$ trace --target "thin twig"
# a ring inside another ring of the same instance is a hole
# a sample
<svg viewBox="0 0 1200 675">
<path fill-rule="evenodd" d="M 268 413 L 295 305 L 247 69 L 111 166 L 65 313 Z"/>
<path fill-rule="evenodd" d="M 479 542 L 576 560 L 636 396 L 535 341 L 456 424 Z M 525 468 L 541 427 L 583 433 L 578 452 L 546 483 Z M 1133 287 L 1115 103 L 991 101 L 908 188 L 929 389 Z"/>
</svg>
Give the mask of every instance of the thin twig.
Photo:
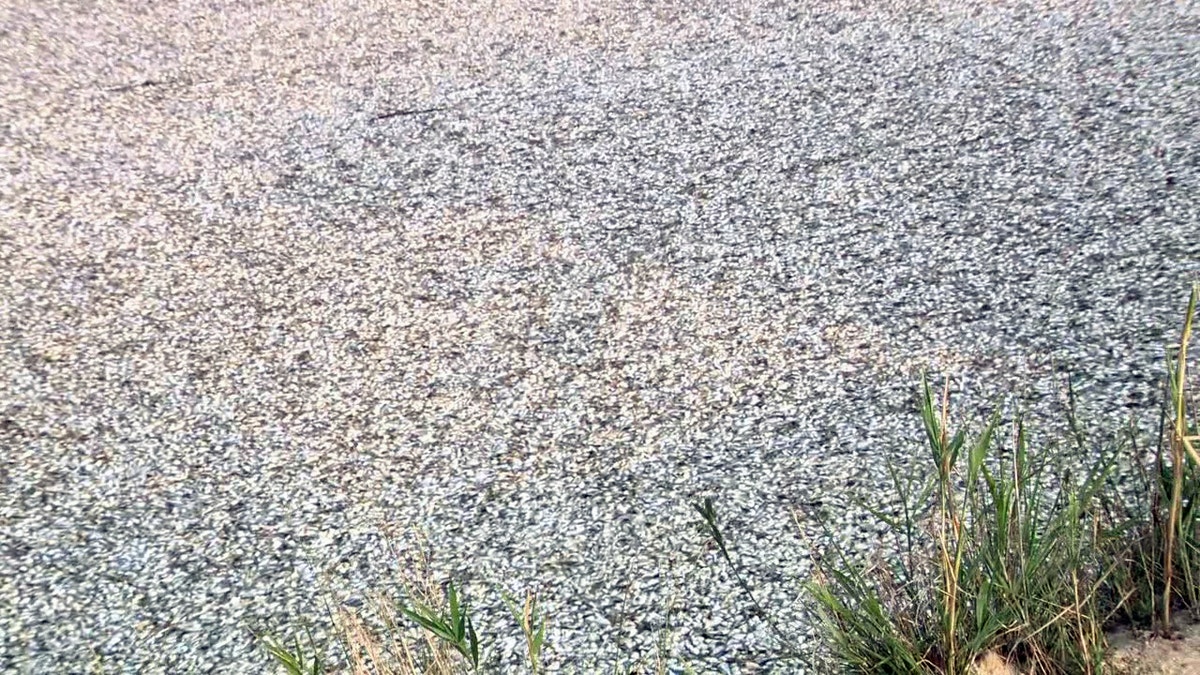
<svg viewBox="0 0 1200 675">
<path fill-rule="evenodd" d="M 414 109 L 406 109 L 396 110 L 380 114 L 372 117 L 372 121 L 379 121 L 404 116 L 413 116 L 427 114 L 446 110 L 446 107 L 432 107 L 434 108 Z"/>
<path fill-rule="evenodd" d="M 166 80 L 147 79 L 107 89 L 105 90 L 114 93 L 120 93 L 133 91 L 139 89 L 154 87 L 181 86 L 189 87 L 212 83 L 215 80 L 164 79 Z"/>
<path fill-rule="evenodd" d="M 141 88 L 145 88 L 169 84 L 169 81 L 147 79 L 142 81 L 124 85 L 109 89 L 112 92 L 123 92 L 130 91 Z"/>
</svg>

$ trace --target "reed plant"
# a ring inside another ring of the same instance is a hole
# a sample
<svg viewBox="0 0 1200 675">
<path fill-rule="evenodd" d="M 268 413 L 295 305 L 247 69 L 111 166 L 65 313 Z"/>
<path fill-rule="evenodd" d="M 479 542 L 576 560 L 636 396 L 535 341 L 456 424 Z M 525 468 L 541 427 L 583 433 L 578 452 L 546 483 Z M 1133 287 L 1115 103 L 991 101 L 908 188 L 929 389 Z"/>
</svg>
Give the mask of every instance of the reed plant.
<svg viewBox="0 0 1200 675">
<path fill-rule="evenodd" d="M 1027 426 L 1020 416 L 1002 426 L 998 414 L 974 434 L 951 425 L 949 384 L 936 396 L 926 382 L 920 396 L 928 472 L 922 479 L 901 480 L 898 471 L 891 471 L 897 509 L 867 507 L 895 533 L 901 545 L 872 561 L 861 561 L 838 547 L 818 559 L 816 579 L 808 585 L 832 655 L 849 672 L 954 675 L 976 671 L 983 659 L 999 659 L 1022 674 L 1090 674 L 1107 672 L 1107 630 L 1119 624 L 1145 625 L 1166 636 L 1174 633 L 1173 613 L 1200 610 L 1200 440 L 1186 367 L 1198 292 L 1192 289 L 1179 342 L 1168 350 L 1166 395 L 1153 454 L 1147 459 L 1137 427 L 1100 446 L 1090 443 L 1069 411 L 1073 439 L 1031 447 Z"/>
</svg>

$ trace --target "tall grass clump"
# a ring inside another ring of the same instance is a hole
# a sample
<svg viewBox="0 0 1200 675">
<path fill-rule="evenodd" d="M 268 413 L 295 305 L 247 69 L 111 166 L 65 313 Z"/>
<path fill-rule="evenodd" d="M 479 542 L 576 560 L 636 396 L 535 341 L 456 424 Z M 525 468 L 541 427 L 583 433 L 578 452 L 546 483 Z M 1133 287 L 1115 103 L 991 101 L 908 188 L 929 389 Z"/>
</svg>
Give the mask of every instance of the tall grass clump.
<svg viewBox="0 0 1200 675">
<path fill-rule="evenodd" d="M 975 671 L 983 658 L 1000 660 L 1023 673 L 1106 673 L 1107 630 L 1118 623 L 1153 626 L 1164 635 L 1172 631 L 1172 613 L 1200 609 L 1200 460 L 1194 404 L 1187 385 L 1187 351 L 1198 293 L 1192 291 L 1179 344 L 1168 350 L 1166 400 L 1154 451 L 1147 453 L 1135 430 L 1102 447 L 1091 447 L 1071 414 L 1076 441 L 1033 446 L 1021 417 L 1003 425 L 997 415 L 974 434 L 951 425 L 949 385 L 936 396 L 927 383 L 922 388 L 920 406 L 924 435 L 926 476 L 905 480 L 890 470 L 899 509 L 865 505 L 897 535 L 900 545 L 867 565 L 838 548 L 818 560 L 818 575 L 809 585 L 832 655 L 850 672 L 956 675 Z"/>
<path fill-rule="evenodd" d="M 1113 467 L 1110 455 L 1073 472 L 1058 453 L 1032 453 L 1025 426 L 1019 419 L 1012 423 L 1007 446 L 1001 446 L 999 417 L 994 417 L 975 437 L 949 427 L 948 389 L 937 402 L 928 385 L 923 388 L 922 411 L 932 476 L 922 485 L 903 484 L 895 470 L 891 475 L 901 501 L 900 516 L 874 512 L 899 534 L 904 549 L 873 568 L 861 568 L 840 551 L 822 560 L 819 580 L 809 585 L 837 655 L 854 670 L 879 673 L 967 673 L 979 656 L 994 650 L 1036 672 L 1065 672 L 1092 673 L 1099 670 L 1103 622 L 1096 592 L 1113 566 L 1100 555 L 1107 529 L 1102 527 L 1099 495 Z"/>
<path fill-rule="evenodd" d="M 1200 609 L 1200 454 L 1197 449 L 1200 438 L 1194 389 L 1189 386 L 1188 356 L 1198 295 L 1195 288 L 1189 300 L 1179 343 L 1167 350 L 1163 410 L 1159 420 L 1159 432 L 1148 462 L 1142 461 L 1143 449 L 1131 431 L 1130 443 L 1142 490 L 1132 495 L 1114 495 L 1110 507 L 1118 520 L 1127 524 L 1129 542 L 1127 548 L 1112 553 L 1124 563 L 1117 571 L 1126 600 L 1121 607 L 1121 614 L 1130 625 L 1152 628 L 1161 637 L 1173 637 L 1177 629 L 1176 612 L 1195 613 Z"/>
</svg>

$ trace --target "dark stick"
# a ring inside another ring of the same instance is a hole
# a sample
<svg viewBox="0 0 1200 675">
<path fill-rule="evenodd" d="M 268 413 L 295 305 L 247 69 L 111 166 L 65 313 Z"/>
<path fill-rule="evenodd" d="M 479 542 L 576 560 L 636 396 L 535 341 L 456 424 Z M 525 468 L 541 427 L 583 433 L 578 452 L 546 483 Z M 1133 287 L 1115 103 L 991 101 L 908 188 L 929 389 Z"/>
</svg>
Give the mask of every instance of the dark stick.
<svg viewBox="0 0 1200 675">
<path fill-rule="evenodd" d="M 123 92 L 145 87 L 158 86 L 166 84 L 168 82 L 157 80 L 146 80 L 113 88 L 109 91 L 116 92 Z"/>
<path fill-rule="evenodd" d="M 371 118 L 373 122 L 402 116 L 411 116 L 431 113 L 446 110 L 444 106 L 422 109 L 405 109 L 393 111 L 377 115 Z"/>
</svg>

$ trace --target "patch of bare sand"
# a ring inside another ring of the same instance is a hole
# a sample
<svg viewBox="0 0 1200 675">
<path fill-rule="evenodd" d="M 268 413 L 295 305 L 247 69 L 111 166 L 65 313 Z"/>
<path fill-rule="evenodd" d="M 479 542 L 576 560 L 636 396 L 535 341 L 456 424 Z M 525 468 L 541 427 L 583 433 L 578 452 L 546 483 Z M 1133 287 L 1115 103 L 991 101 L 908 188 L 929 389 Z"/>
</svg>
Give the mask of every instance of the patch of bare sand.
<svg viewBox="0 0 1200 675">
<path fill-rule="evenodd" d="M 1124 675 L 1200 675 L 1200 623 L 1193 622 L 1180 628 L 1177 639 L 1161 639 L 1126 630 L 1120 631 L 1110 636 L 1110 642 L 1113 652 L 1109 660 L 1114 672 Z"/>
<path fill-rule="evenodd" d="M 1107 661 L 1109 674 L 1118 675 L 1200 675 L 1200 622 L 1192 622 L 1181 627 L 1176 638 L 1166 639 L 1155 637 L 1145 632 L 1122 629 L 1109 635 L 1111 652 Z M 972 675 L 1024 675 L 1019 669 L 995 652 L 989 651 L 976 661 Z"/>
</svg>

